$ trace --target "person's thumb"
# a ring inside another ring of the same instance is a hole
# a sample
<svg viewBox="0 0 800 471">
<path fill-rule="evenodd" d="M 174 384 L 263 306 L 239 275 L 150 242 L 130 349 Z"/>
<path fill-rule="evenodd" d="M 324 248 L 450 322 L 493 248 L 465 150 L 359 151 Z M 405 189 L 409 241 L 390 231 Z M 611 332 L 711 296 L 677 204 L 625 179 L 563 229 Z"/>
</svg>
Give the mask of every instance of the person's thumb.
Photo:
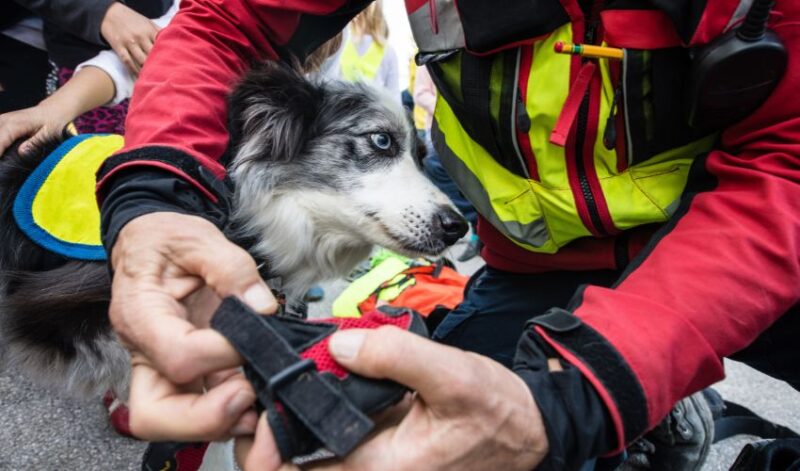
<svg viewBox="0 0 800 471">
<path fill-rule="evenodd" d="M 455 378 L 454 368 L 458 365 L 458 355 L 464 353 L 454 348 L 438 344 L 419 335 L 390 326 L 385 326 L 374 330 L 354 329 L 341 331 L 334 334 L 329 341 L 329 350 L 336 361 L 349 370 L 368 377 L 393 380 L 419 392 L 429 401 L 434 399 L 444 390 L 447 383 Z"/>
</svg>

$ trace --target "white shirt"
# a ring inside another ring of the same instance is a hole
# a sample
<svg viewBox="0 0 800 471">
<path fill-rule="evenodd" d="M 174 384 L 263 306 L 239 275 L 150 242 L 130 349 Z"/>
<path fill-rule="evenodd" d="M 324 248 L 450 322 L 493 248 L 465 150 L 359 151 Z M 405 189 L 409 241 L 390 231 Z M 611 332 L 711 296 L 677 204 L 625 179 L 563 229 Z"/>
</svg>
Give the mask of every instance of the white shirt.
<svg viewBox="0 0 800 471">
<path fill-rule="evenodd" d="M 114 84 L 115 88 L 115 96 L 109 104 L 117 104 L 131 96 L 135 79 L 121 60 L 112 50 L 103 50 L 94 57 L 78 65 L 75 70 L 76 73 L 83 68 L 89 66 L 97 67 L 102 70 L 110 77 Z M 165 14 L 158 18 L 152 20 L 154 24 L 161 28 L 165 27 L 171 20 L 178 11 L 180 0 L 173 0 L 173 3 Z"/>
</svg>

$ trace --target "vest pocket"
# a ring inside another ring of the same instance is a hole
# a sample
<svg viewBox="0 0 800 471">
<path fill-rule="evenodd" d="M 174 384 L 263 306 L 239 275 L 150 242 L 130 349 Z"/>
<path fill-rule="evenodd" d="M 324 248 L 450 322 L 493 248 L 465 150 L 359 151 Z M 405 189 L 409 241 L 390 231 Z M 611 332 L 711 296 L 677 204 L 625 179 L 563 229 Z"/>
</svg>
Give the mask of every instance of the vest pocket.
<svg viewBox="0 0 800 471">
<path fill-rule="evenodd" d="M 517 83 L 516 79 L 517 51 L 508 51 L 488 57 L 474 55 L 462 50 L 445 61 L 431 62 L 427 66 L 439 93 L 454 111 L 461 125 L 473 141 L 480 145 L 493 159 L 516 176 L 528 178 L 529 172 L 524 158 L 520 153 L 514 141 L 517 117 L 515 104 Z"/>
<path fill-rule="evenodd" d="M 623 63 L 622 78 L 628 165 L 631 166 L 649 159 L 670 149 L 678 148 L 705 136 L 688 125 L 685 102 L 686 90 L 691 63 L 689 52 L 683 48 L 668 48 L 656 50 L 638 50 L 628 49 Z"/>
</svg>

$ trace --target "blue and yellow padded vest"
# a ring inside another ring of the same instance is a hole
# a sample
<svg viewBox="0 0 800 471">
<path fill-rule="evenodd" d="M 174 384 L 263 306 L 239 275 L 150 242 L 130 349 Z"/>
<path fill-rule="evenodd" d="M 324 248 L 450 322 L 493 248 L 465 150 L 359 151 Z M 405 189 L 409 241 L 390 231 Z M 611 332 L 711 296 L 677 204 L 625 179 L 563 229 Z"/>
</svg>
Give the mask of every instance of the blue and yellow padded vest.
<svg viewBox="0 0 800 471">
<path fill-rule="evenodd" d="M 72 259 L 85 260 L 106 260 L 106 255 L 100 238 L 100 215 L 95 196 L 95 174 L 104 160 L 123 146 L 123 137 L 118 135 L 98 135 L 88 134 L 72 137 L 63 143 L 41 162 L 24 183 L 17 195 L 14 204 L 14 217 L 20 229 L 35 243 L 46 249 Z"/>
</svg>

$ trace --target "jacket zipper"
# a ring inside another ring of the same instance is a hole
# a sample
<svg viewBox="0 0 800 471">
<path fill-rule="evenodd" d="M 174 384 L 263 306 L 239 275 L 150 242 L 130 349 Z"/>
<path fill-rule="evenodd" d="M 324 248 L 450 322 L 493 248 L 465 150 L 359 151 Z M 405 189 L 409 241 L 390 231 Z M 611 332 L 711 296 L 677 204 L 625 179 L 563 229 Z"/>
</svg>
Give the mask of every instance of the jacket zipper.
<svg viewBox="0 0 800 471">
<path fill-rule="evenodd" d="M 574 156 L 575 154 L 576 171 L 580 189 L 588 211 L 591 223 L 590 231 L 598 235 L 609 235 L 600 215 L 594 193 L 593 193 L 588 179 L 587 172 L 584 161 L 584 148 L 587 130 L 590 101 L 590 96 L 592 87 L 590 85 L 586 91 L 582 100 L 578 113 Z M 584 42 L 587 44 L 594 44 L 597 21 L 597 11 L 592 11 L 589 19 L 586 23 L 586 30 L 584 36 Z M 582 64 L 588 60 L 581 58 Z M 598 2 L 593 2 L 596 6 Z"/>
<path fill-rule="evenodd" d="M 522 46 L 517 48 L 514 84 L 514 91 L 511 120 L 513 124 L 511 128 L 512 142 L 518 158 L 529 179 L 539 180 L 538 170 L 530 140 L 529 134 L 531 123 L 526 106 L 527 99 L 526 94 L 530 73 L 532 46 Z"/>
<path fill-rule="evenodd" d="M 524 124 L 520 120 L 520 113 L 525 113 L 524 104 L 520 104 L 519 76 L 520 64 L 521 48 L 517 48 L 516 55 L 516 62 L 513 86 L 513 91 L 510 121 L 511 119 L 511 140 L 515 153 L 526 176 L 530 180 L 530 173 L 524 157 L 520 149 L 521 144 L 518 139 L 519 132 L 523 129 Z"/>
</svg>

